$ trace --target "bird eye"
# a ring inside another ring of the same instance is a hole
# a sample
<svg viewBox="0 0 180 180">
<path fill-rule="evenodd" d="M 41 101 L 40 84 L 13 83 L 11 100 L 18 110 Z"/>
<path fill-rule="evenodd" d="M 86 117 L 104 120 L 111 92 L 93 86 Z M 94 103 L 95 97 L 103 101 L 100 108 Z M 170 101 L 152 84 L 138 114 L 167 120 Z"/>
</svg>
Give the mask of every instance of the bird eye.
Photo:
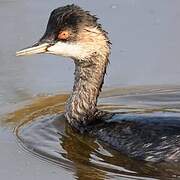
<svg viewBox="0 0 180 180">
<path fill-rule="evenodd" d="M 58 39 L 63 40 L 67 40 L 68 39 L 70 34 L 69 33 L 68 31 L 63 31 L 59 33 L 58 38 Z"/>
</svg>

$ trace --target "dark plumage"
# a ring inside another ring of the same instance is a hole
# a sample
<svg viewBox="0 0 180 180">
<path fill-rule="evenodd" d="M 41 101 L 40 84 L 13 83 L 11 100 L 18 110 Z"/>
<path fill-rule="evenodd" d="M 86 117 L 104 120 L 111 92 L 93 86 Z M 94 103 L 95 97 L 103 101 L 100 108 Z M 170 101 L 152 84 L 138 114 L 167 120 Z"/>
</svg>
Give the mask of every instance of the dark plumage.
<svg viewBox="0 0 180 180">
<path fill-rule="evenodd" d="M 44 40 L 50 39 L 57 40 L 57 36 L 59 32 L 64 30 L 68 29 L 71 31 L 71 35 L 69 39 L 67 40 L 72 41 L 76 41 L 76 38 L 79 30 L 86 26 L 95 27 L 101 28 L 100 24 L 97 23 L 97 18 L 94 16 L 90 15 L 88 11 L 85 11 L 80 8 L 80 7 L 73 4 L 72 5 L 68 5 L 63 7 L 60 7 L 52 11 L 48 22 L 46 31 L 44 35 L 41 39 L 41 40 L 46 41 Z"/>
<path fill-rule="evenodd" d="M 139 116 L 130 117 L 126 116 L 123 119 L 123 115 L 119 115 L 119 121 L 113 122 L 103 122 L 98 125 L 90 127 L 87 131 L 89 134 L 104 142 L 108 145 L 111 145 L 114 149 L 119 150 L 124 154 L 137 159 L 149 161 L 154 162 L 159 162 L 163 161 L 170 162 L 180 162 L 180 118 L 174 117 L 155 117 L 139 115 Z"/>
<path fill-rule="evenodd" d="M 144 160 L 157 162 L 158 161 L 174 161 L 178 162 L 180 159 L 180 124 L 178 120 L 172 122 L 172 118 L 170 118 L 166 121 L 162 121 L 168 118 L 155 117 L 157 118 L 139 116 L 131 118 L 118 114 L 119 122 L 108 122 L 107 120 L 113 120 L 115 114 L 101 111 L 97 109 L 97 99 L 104 81 L 104 77 L 109 60 L 110 48 L 110 43 L 106 33 L 98 22 L 95 16 L 90 15 L 90 13 L 75 5 L 70 5 L 58 8 L 53 11 L 48 22 L 47 29 L 43 37 L 33 47 L 17 52 L 17 55 L 25 55 L 41 53 L 47 53 L 69 57 L 73 59 L 75 64 L 75 77 L 73 91 L 66 104 L 65 109 L 65 116 L 69 124 L 82 133 L 87 133 L 92 136 L 94 136 L 98 139 L 105 142 L 118 150 L 129 156 Z M 161 121 L 156 121 L 161 118 Z M 123 118 L 126 121 L 122 121 Z"/>
</svg>

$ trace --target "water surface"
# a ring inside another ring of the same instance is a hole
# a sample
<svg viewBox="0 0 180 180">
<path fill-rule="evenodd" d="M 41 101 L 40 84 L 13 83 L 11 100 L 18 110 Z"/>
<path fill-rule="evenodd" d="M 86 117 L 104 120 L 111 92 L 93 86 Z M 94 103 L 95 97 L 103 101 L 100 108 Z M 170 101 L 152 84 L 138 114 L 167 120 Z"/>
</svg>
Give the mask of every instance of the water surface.
<svg viewBox="0 0 180 180">
<path fill-rule="evenodd" d="M 64 109 L 64 104 L 67 98 L 68 94 L 60 95 L 39 98 L 33 101 L 33 103 L 13 113 L 9 114 L 5 121 L 6 124 L 13 124 L 16 126 L 15 133 L 21 146 L 26 150 L 30 152 L 34 155 L 54 164 L 68 171 L 73 172 L 74 176 L 80 179 L 101 179 L 122 178 L 143 179 L 154 178 L 158 179 L 171 178 L 177 178 L 180 174 L 179 163 L 156 163 L 144 162 L 129 158 L 121 153 L 110 148 L 102 142 L 98 141 L 94 138 L 79 134 L 68 125 L 63 115 Z M 99 108 L 113 112 L 122 112 L 127 114 L 126 118 L 132 118 L 132 114 L 143 117 L 144 120 L 152 117 L 163 120 L 172 120 L 180 118 L 180 90 L 180 86 L 154 86 L 149 87 L 136 87 L 105 90 L 101 95 L 99 103 Z M 118 115 L 120 119 L 122 115 Z"/>
</svg>

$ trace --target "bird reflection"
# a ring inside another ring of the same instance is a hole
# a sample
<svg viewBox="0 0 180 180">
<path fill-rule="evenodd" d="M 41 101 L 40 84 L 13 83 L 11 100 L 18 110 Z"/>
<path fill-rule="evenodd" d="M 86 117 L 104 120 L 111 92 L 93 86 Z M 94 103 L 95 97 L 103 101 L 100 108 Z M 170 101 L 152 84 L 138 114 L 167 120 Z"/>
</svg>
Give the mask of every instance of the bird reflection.
<svg viewBox="0 0 180 180">
<path fill-rule="evenodd" d="M 90 162 L 91 156 L 91 155 L 98 147 L 98 146 L 94 141 L 93 139 L 89 139 L 87 143 L 87 141 L 85 141 L 86 137 L 80 135 L 67 123 L 65 123 L 65 136 L 62 136 L 61 143 L 62 141 L 61 145 L 63 148 L 67 153 L 68 154 L 63 154 L 64 158 L 71 160 L 74 164 L 75 170 L 75 175 L 76 179 L 81 180 L 85 180 L 83 179 L 90 180 L 100 180 L 107 179 L 106 176 L 106 172 L 97 168 L 91 164 L 93 163 Z"/>
</svg>

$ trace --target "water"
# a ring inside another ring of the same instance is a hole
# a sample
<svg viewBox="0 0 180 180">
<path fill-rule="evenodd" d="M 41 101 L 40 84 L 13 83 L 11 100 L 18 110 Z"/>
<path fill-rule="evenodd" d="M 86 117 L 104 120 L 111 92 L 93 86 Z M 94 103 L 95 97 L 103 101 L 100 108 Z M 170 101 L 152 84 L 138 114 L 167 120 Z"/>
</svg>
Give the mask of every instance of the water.
<svg viewBox="0 0 180 180">
<path fill-rule="evenodd" d="M 92 138 L 82 136 L 76 133 L 66 124 L 64 119 L 61 115 L 64 110 L 64 104 L 71 89 L 73 78 L 73 63 L 63 58 L 47 55 L 18 58 L 14 57 L 16 51 L 31 44 L 40 38 L 44 31 L 50 11 L 59 6 L 73 2 L 82 6 L 100 17 L 100 21 L 108 32 L 113 45 L 110 59 L 111 61 L 106 78 L 104 90 L 99 101 L 99 108 L 115 112 L 142 113 L 153 116 L 172 117 L 179 117 L 180 110 L 180 79 L 179 60 L 180 54 L 179 50 L 180 40 L 179 36 L 180 22 L 179 0 L 162 0 L 158 1 L 154 0 L 148 2 L 136 0 L 106 1 L 99 1 L 94 3 L 90 1 L 72 1 L 60 2 L 55 0 L 48 2 L 31 0 L 27 1 L 0 1 L 1 42 L 0 47 L 0 112 L 1 117 L 0 138 L 0 175 L 5 179 L 71 179 L 75 177 L 81 179 L 100 179 L 157 178 L 178 177 L 180 171 L 177 165 L 157 165 L 136 161 L 128 158 Z"/>
<path fill-rule="evenodd" d="M 150 178 L 159 178 L 176 177 L 180 176 L 179 164 L 161 163 L 149 163 L 136 160 L 127 157 L 93 138 L 91 138 L 85 135 L 81 135 L 76 132 L 67 124 L 63 115 L 64 108 L 64 104 L 67 98 L 68 94 L 38 98 L 28 105 L 21 109 L 9 114 L 4 123 L 14 125 L 15 127 L 15 133 L 22 148 L 28 151 L 34 155 L 57 166 L 67 171 L 73 172 L 74 176 L 80 179 L 109 179 L 124 178 L 141 179 Z M 123 112 L 128 114 L 133 113 L 146 115 L 147 120 L 149 115 L 150 116 L 172 119 L 180 117 L 180 93 L 179 95 L 180 86 L 156 86 L 152 87 L 136 87 L 106 90 L 101 95 L 99 103 L 99 108 L 114 112 Z"/>
</svg>

